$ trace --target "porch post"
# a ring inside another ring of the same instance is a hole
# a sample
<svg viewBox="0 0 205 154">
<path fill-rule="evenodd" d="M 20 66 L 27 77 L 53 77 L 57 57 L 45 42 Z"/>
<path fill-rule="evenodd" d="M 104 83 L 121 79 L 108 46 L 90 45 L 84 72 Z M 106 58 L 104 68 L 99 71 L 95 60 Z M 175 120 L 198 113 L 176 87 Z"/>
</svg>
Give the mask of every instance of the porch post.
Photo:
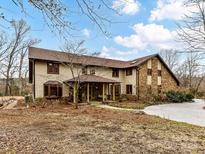
<svg viewBox="0 0 205 154">
<path fill-rule="evenodd" d="M 113 84 L 113 101 L 115 101 L 115 84 Z"/>
<path fill-rule="evenodd" d="M 73 95 L 73 103 L 76 103 L 76 82 L 74 82 Z"/>
<path fill-rule="evenodd" d="M 105 83 L 103 83 L 103 88 L 102 90 L 103 94 L 102 92 L 103 103 L 105 100 Z"/>
<path fill-rule="evenodd" d="M 89 85 L 91 86 L 91 101 L 93 98 L 93 84 Z"/>
<path fill-rule="evenodd" d="M 68 85 L 68 96 L 70 96 L 70 85 Z"/>
<path fill-rule="evenodd" d="M 87 103 L 89 103 L 89 96 L 90 98 L 89 93 L 89 83 L 87 83 Z"/>
</svg>

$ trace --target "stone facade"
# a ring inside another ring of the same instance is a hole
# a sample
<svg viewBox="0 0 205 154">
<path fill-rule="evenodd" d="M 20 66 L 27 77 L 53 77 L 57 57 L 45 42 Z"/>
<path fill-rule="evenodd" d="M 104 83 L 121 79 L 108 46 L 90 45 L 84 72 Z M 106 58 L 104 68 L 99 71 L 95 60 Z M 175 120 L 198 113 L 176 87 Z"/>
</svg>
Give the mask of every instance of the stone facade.
<svg viewBox="0 0 205 154">
<path fill-rule="evenodd" d="M 164 91 L 165 92 L 171 90 L 175 90 L 179 87 L 178 86 L 176 81 L 168 70 L 162 62 L 156 57 L 155 57 L 151 59 L 152 66 L 152 70 L 151 85 L 150 84 L 151 92 L 151 96 L 157 96 L 159 95 L 158 90 L 159 87 L 161 85 L 161 93 L 162 95 Z M 148 63 L 146 62 L 139 66 L 139 93 L 140 99 L 144 99 L 150 97 L 150 95 L 148 92 L 148 86 L 147 81 L 148 75 L 147 77 L 147 72 L 148 66 L 147 68 Z M 159 86 L 158 84 L 158 63 L 162 64 L 161 65 L 161 83 Z"/>
</svg>

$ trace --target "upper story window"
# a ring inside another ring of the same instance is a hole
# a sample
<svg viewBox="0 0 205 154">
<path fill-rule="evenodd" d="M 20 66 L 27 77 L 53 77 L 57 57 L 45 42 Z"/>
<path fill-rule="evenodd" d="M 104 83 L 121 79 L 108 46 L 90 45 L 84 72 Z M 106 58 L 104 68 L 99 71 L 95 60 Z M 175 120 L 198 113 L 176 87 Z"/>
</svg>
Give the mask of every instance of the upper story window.
<svg viewBox="0 0 205 154">
<path fill-rule="evenodd" d="M 59 74 L 59 64 L 57 63 L 48 62 L 47 65 L 47 73 L 50 74 Z"/>
<path fill-rule="evenodd" d="M 132 75 L 132 68 L 128 69 L 126 71 L 126 76 L 128 76 Z"/>
<path fill-rule="evenodd" d="M 152 76 L 152 69 L 147 69 L 147 74 L 148 76 Z"/>
<path fill-rule="evenodd" d="M 112 72 L 112 77 L 119 77 L 119 69 L 113 69 Z"/>
<path fill-rule="evenodd" d="M 158 76 L 162 77 L 161 76 L 162 72 L 161 70 L 158 70 Z"/>
<path fill-rule="evenodd" d="M 87 68 L 82 68 L 82 74 L 87 75 Z"/>
<path fill-rule="evenodd" d="M 90 74 L 94 75 L 95 73 L 95 69 L 90 69 Z"/>
</svg>

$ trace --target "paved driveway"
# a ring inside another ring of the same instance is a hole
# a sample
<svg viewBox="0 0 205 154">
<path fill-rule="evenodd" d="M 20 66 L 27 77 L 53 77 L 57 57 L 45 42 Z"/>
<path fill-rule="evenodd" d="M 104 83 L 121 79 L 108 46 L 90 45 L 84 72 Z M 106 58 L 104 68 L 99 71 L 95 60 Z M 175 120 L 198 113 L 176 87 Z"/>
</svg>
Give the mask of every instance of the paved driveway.
<svg viewBox="0 0 205 154">
<path fill-rule="evenodd" d="M 205 127 L 205 110 L 202 108 L 205 106 L 205 102 L 202 100 L 196 99 L 195 102 L 191 103 L 172 104 L 157 105 L 146 107 L 143 111 L 148 114 L 151 115 L 156 115 L 161 117 L 164 118 L 177 121 L 184 122 L 188 123 Z"/>
</svg>

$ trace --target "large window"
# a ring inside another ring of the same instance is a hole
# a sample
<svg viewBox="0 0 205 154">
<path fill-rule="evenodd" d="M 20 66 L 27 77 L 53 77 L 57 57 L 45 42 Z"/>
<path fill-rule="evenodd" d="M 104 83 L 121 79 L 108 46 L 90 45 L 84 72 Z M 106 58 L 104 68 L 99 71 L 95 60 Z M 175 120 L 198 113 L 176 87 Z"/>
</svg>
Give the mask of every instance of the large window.
<svg viewBox="0 0 205 154">
<path fill-rule="evenodd" d="M 128 76 L 132 75 L 132 68 L 130 68 L 126 70 L 126 76 Z"/>
<path fill-rule="evenodd" d="M 132 85 L 126 85 L 126 94 L 132 94 Z"/>
<path fill-rule="evenodd" d="M 112 77 L 119 77 L 119 69 L 113 69 L 112 72 Z"/>
<path fill-rule="evenodd" d="M 50 74 L 59 74 L 59 64 L 58 63 L 54 63 L 48 62 L 47 65 L 47 73 Z"/>
<path fill-rule="evenodd" d="M 62 97 L 62 85 L 58 84 L 44 84 L 44 97 L 54 98 L 58 97 Z"/>
</svg>

